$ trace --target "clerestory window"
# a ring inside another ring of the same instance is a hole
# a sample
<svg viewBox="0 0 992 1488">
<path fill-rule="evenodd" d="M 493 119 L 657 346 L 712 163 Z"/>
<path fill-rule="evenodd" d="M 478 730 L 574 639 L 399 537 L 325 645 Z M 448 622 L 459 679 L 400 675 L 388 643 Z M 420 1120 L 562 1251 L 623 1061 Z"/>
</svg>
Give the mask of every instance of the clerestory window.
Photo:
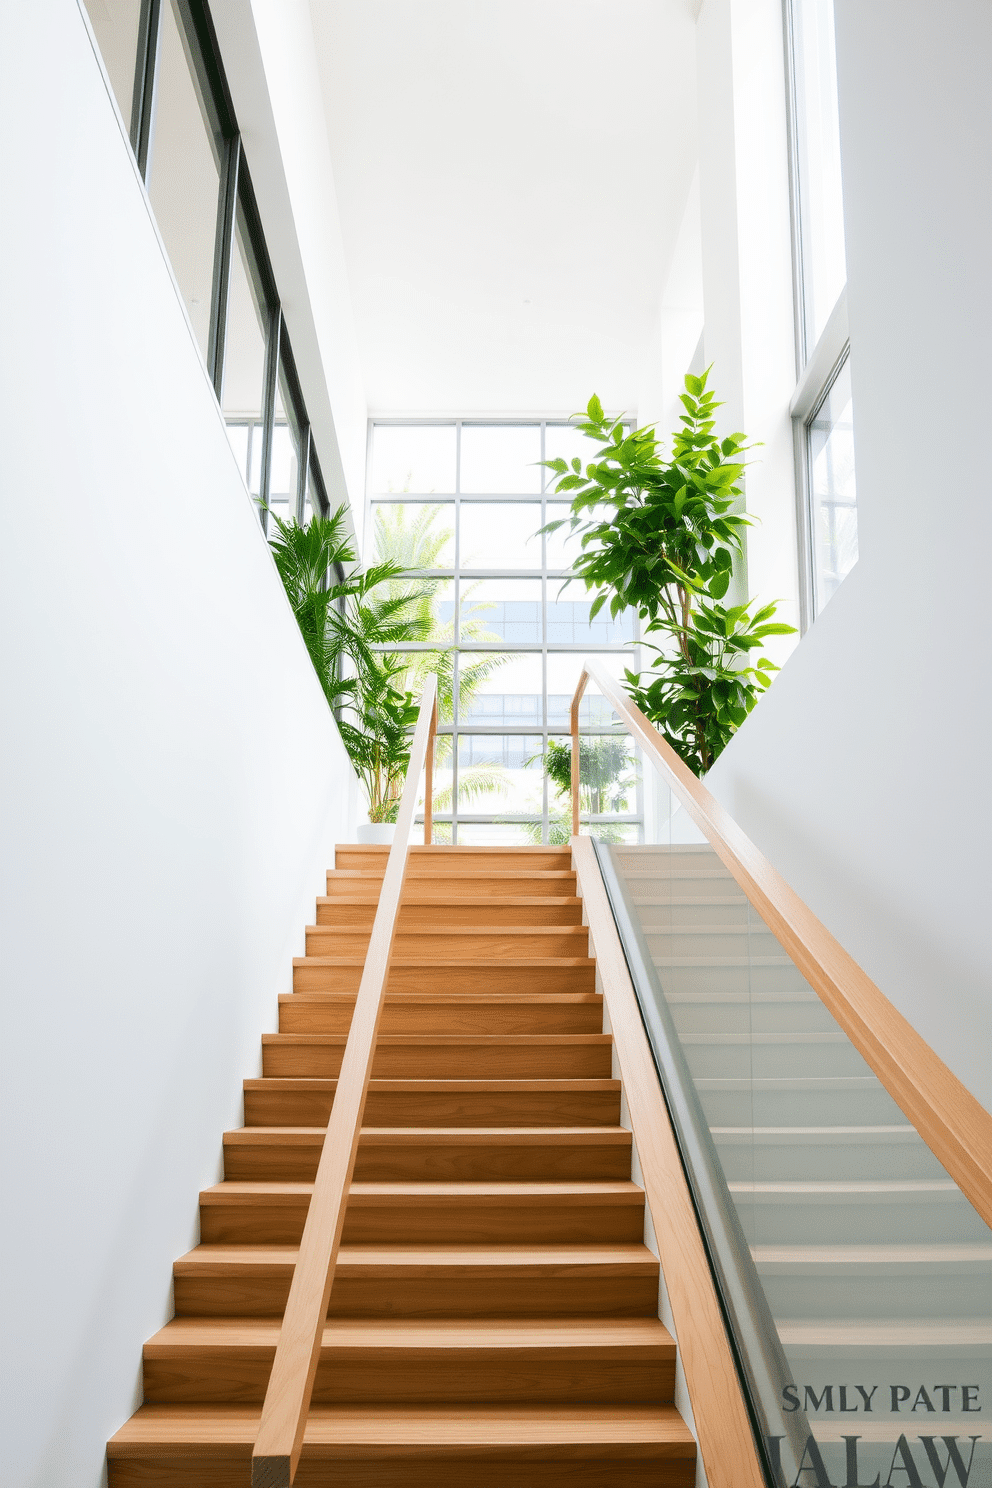
<svg viewBox="0 0 992 1488">
<path fill-rule="evenodd" d="M 266 506 L 279 515 L 305 521 L 313 510 L 327 511 L 328 504 L 242 144 L 207 7 L 203 0 L 83 0 L 192 329 L 222 409 L 231 442 L 264 531 L 270 526 Z"/>
</svg>

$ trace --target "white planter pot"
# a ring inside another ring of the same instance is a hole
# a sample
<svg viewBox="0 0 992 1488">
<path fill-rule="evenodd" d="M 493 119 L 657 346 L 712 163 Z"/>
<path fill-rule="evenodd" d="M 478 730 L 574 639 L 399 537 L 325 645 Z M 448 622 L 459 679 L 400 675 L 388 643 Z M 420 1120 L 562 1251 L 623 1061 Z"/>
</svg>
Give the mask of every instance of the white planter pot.
<svg viewBox="0 0 992 1488">
<path fill-rule="evenodd" d="M 358 825 L 357 830 L 357 837 L 359 844 L 370 845 L 391 845 L 395 835 L 395 824 L 382 823 Z"/>
</svg>

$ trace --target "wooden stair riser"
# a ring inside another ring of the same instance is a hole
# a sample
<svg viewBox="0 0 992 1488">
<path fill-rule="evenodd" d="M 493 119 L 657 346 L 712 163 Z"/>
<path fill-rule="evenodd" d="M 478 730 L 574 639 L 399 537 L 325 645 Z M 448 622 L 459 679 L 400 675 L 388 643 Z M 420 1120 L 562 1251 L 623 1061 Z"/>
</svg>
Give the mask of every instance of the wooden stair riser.
<svg viewBox="0 0 992 1488">
<path fill-rule="evenodd" d="M 554 1034 L 601 1033 L 603 1018 L 601 999 L 594 994 L 549 995 L 544 998 L 509 998 L 454 996 L 434 1000 L 424 995 L 396 995 L 385 1003 L 380 1024 L 381 1034 Z M 347 1033 L 350 1027 L 355 999 L 351 994 L 288 994 L 279 998 L 279 1031 L 285 1033 Z"/>
<path fill-rule="evenodd" d="M 432 964 L 398 964 L 395 956 L 388 975 L 386 996 L 432 993 L 441 984 L 447 992 L 459 992 L 515 995 L 534 993 L 578 993 L 595 991 L 595 963 L 583 955 L 578 964 L 556 965 L 553 960 L 540 964 L 508 965 L 482 961 L 478 964 L 452 964 L 448 961 Z M 293 988 L 295 992 L 358 992 L 363 965 L 359 958 L 334 957 L 328 962 L 310 958 L 295 958 L 293 965 Z M 352 964 L 341 964 L 346 958 Z"/>
<path fill-rule="evenodd" d="M 657 1262 L 646 1252 L 643 1260 L 591 1262 L 569 1259 L 569 1247 L 562 1247 L 548 1261 L 496 1265 L 473 1259 L 445 1264 L 416 1264 L 398 1260 L 365 1264 L 339 1258 L 329 1305 L 330 1317 L 429 1318 L 644 1317 L 657 1315 L 659 1276 Z M 291 1283 L 293 1260 L 254 1262 L 240 1257 L 235 1264 L 197 1258 L 212 1247 L 203 1247 L 176 1265 L 174 1279 L 175 1315 L 209 1317 L 281 1317 Z"/>
<path fill-rule="evenodd" d="M 444 848 L 413 847 L 409 855 L 407 875 L 429 872 L 441 864 L 449 871 L 454 867 L 483 875 L 493 871 L 571 871 L 571 853 L 569 848 Z M 335 868 L 369 870 L 382 872 L 388 855 L 388 847 L 344 845 L 337 845 L 335 853 Z"/>
<path fill-rule="evenodd" d="M 515 1144 L 494 1139 L 476 1144 L 440 1143 L 433 1136 L 416 1143 L 360 1142 L 354 1176 L 357 1182 L 468 1182 L 586 1180 L 617 1180 L 630 1178 L 631 1148 L 629 1133 L 620 1141 L 561 1144 L 551 1132 L 544 1143 Z M 243 1140 L 253 1135 L 250 1128 L 243 1133 L 229 1133 L 224 1137 L 224 1176 L 230 1181 L 314 1181 L 322 1145 L 322 1133 L 293 1141 Z"/>
<path fill-rule="evenodd" d="M 576 874 L 567 871 L 481 873 L 468 871 L 452 872 L 439 866 L 433 870 L 416 869 L 408 872 L 404 882 L 403 904 L 434 902 L 439 895 L 450 899 L 510 896 L 553 901 L 560 898 L 576 898 Z M 361 895 L 377 901 L 381 877 L 380 873 L 331 870 L 326 877 L 326 897 Z"/>
<path fill-rule="evenodd" d="M 566 1481 L 570 1488 L 692 1488 L 696 1481 L 695 1451 L 680 1443 L 677 1450 L 657 1455 L 628 1458 L 620 1456 L 620 1445 L 602 1444 L 599 1457 L 570 1455 L 548 1460 L 509 1454 L 492 1447 L 486 1457 L 440 1456 L 424 1448 L 421 1455 L 379 1456 L 371 1449 L 358 1458 L 313 1459 L 304 1447 L 292 1488 L 465 1488 L 469 1482 L 472 1488 L 561 1488 Z M 155 1455 L 152 1448 L 133 1458 L 116 1457 L 109 1462 L 108 1488 L 247 1488 L 250 1481 L 250 1450 L 228 1457 L 215 1445 L 208 1456 Z"/>
<path fill-rule="evenodd" d="M 482 1079 L 491 1078 L 514 1079 L 585 1079 L 608 1078 L 612 1075 L 610 1039 L 601 1035 L 576 1035 L 559 1037 L 523 1036 L 487 1039 L 461 1039 L 448 1043 L 410 1038 L 409 1042 L 391 1043 L 380 1038 L 373 1060 L 373 1078 Z M 336 1078 L 339 1072 L 345 1041 L 338 1035 L 263 1035 L 263 1076 L 290 1078 Z"/>
<path fill-rule="evenodd" d="M 471 928 L 438 926 L 420 931 L 398 928 L 393 943 L 393 956 L 399 960 L 419 961 L 431 965 L 444 961 L 480 960 L 492 964 L 502 959 L 517 960 L 530 957 L 575 959 L 588 956 L 588 932 L 581 926 L 486 929 L 484 925 Z M 306 956 L 365 956 L 370 930 L 340 926 L 309 926 L 306 931 Z"/>
<path fill-rule="evenodd" d="M 368 1347 L 331 1345 L 324 1339 L 312 1397 L 313 1405 L 373 1404 L 378 1407 L 443 1402 L 455 1405 L 494 1403 L 598 1404 L 671 1403 L 674 1386 L 674 1347 L 589 1345 L 575 1348 L 560 1343 L 539 1347 Z M 156 1340 L 146 1346 L 144 1361 L 144 1401 L 149 1404 L 262 1404 L 275 1350 L 275 1337 L 268 1345 L 183 1348 Z"/>
<path fill-rule="evenodd" d="M 373 1081 L 366 1100 L 365 1124 L 384 1126 L 456 1126 L 617 1125 L 620 1118 L 620 1086 L 613 1080 L 576 1082 L 491 1082 L 439 1081 L 434 1089 L 417 1088 L 421 1082 L 409 1082 L 413 1088 L 402 1088 L 406 1082 L 396 1082 L 396 1088 L 385 1088 Z M 329 1118 L 336 1081 L 274 1080 L 246 1080 L 244 1094 L 244 1114 L 246 1125 L 325 1125 Z"/>
<path fill-rule="evenodd" d="M 644 1214 L 642 1194 L 636 1202 L 612 1202 L 563 1205 L 560 1196 L 549 1196 L 522 1204 L 477 1204 L 467 1195 L 457 1203 L 441 1205 L 429 1197 L 419 1204 L 381 1203 L 371 1206 L 350 1200 L 344 1226 L 343 1244 L 600 1244 L 640 1242 L 643 1237 Z M 309 1202 L 305 1196 L 276 1204 L 264 1202 L 202 1202 L 200 1213 L 200 1235 L 205 1244 L 299 1244 Z"/>
<path fill-rule="evenodd" d="M 399 910 L 398 931 L 422 930 L 437 926 L 464 926 L 521 927 L 576 926 L 581 924 L 581 903 L 563 898 L 558 901 L 537 899 L 529 903 L 518 901 L 502 902 L 495 897 L 485 901 L 404 903 Z M 377 908 L 376 901 L 357 902 L 353 896 L 317 899 L 316 921 L 317 927 L 371 927 Z"/>
</svg>

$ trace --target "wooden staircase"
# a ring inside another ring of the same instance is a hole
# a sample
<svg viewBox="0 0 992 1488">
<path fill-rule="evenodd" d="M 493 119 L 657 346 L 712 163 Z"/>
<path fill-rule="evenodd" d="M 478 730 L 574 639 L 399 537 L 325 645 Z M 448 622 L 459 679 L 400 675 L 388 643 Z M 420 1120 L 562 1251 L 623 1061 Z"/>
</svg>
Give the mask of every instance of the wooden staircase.
<svg viewBox="0 0 992 1488">
<path fill-rule="evenodd" d="M 528 1488 L 569 1482 L 587 1488 L 693 1484 L 696 1444 L 673 1405 L 676 1345 L 658 1318 L 658 1261 L 644 1243 L 644 1192 L 631 1179 L 631 1136 L 620 1124 L 620 1097 L 568 849 L 435 848 L 411 849 L 356 1166 L 296 1486 Z M 201 1194 L 201 1244 L 175 1264 L 175 1317 L 144 1350 L 144 1405 L 108 1444 L 110 1488 L 150 1484 L 194 1488 L 248 1488 L 252 1450 L 384 871 L 386 848 L 341 848 L 294 972 L 294 992 L 280 999 L 280 1032 L 263 1037 L 263 1076 L 245 1082 L 245 1126 L 224 1136 L 225 1181 Z"/>
</svg>

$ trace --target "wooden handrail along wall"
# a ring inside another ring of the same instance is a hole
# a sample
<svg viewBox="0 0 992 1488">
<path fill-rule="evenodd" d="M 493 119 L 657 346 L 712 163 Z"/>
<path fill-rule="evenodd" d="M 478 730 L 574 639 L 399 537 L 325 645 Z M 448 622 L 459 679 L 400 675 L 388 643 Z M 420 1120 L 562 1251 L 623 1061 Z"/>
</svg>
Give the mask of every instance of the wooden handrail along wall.
<svg viewBox="0 0 992 1488">
<path fill-rule="evenodd" d="M 409 764 L 362 975 L 273 1364 L 252 1457 L 252 1488 L 290 1488 L 300 1455 L 351 1184 L 406 867 L 421 770 L 425 771 L 424 843 L 430 845 L 432 838 L 433 755 L 437 724 L 437 678 L 432 673 L 425 682 L 411 748 Z"/>
<path fill-rule="evenodd" d="M 992 1227 L 992 1118 L 816 917 L 612 678 L 594 662 L 586 659 L 571 707 L 572 758 L 571 763 L 573 838 L 579 834 L 579 704 L 589 680 L 593 680 L 723 862 L 759 914 L 861 1055 L 985 1222 Z"/>
</svg>

